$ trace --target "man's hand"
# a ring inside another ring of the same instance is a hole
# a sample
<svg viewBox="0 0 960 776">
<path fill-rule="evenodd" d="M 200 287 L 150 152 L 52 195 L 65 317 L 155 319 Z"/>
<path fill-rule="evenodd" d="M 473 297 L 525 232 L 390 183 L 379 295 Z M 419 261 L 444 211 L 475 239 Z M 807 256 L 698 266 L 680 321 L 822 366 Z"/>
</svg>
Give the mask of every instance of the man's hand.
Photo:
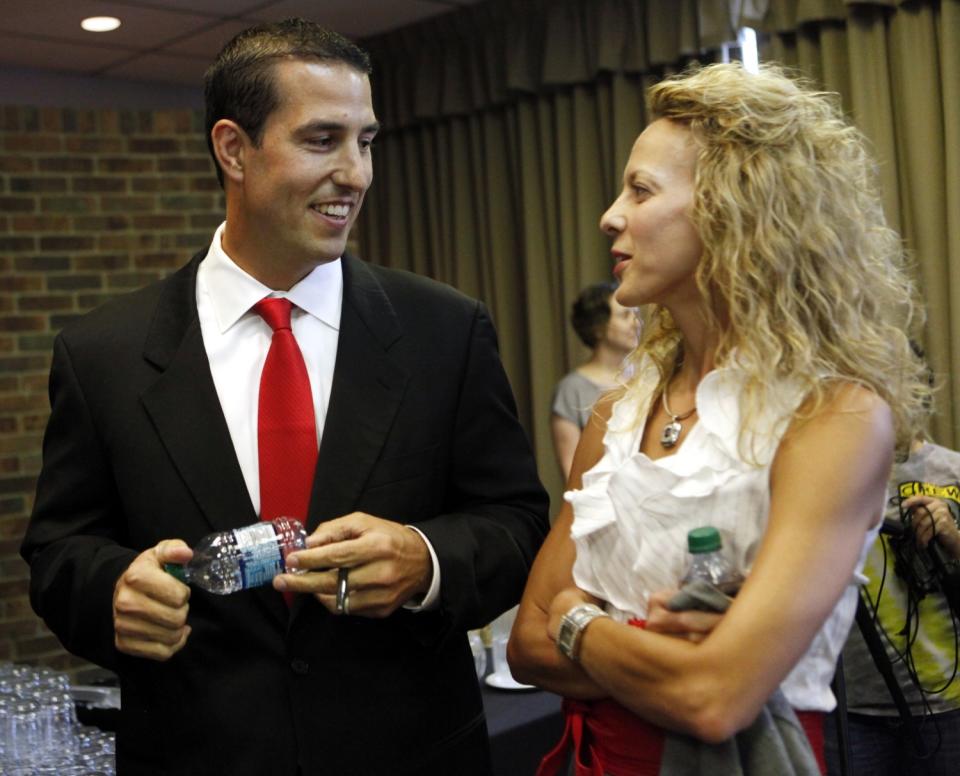
<svg viewBox="0 0 960 776">
<path fill-rule="evenodd" d="M 321 524 L 307 540 L 307 548 L 287 557 L 287 568 L 311 572 L 304 574 L 284 574 L 276 576 L 273 583 L 276 590 L 311 594 L 331 612 L 337 613 L 336 599 L 338 572 L 341 568 L 348 570 L 347 591 L 349 598 L 346 614 L 378 618 L 386 617 L 416 596 L 426 594 L 432 578 L 432 562 L 426 543 L 419 533 L 404 525 L 362 513 L 356 512 Z"/>
<path fill-rule="evenodd" d="M 960 532 L 948 505 L 940 499 L 922 495 L 916 495 L 904 500 L 901 505 L 901 511 L 911 511 L 911 524 L 914 529 L 917 544 L 925 549 L 934 536 L 944 550 L 953 558 L 960 558 Z"/>
<path fill-rule="evenodd" d="M 695 643 L 701 643 L 717 625 L 724 615 L 697 610 L 675 612 L 667 608 L 667 604 L 678 590 L 663 590 L 650 595 L 645 629 L 650 631 L 685 639 Z"/>
<path fill-rule="evenodd" d="M 190 588 L 163 570 L 164 563 L 186 563 L 193 556 L 190 548 L 181 540 L 166 540 L 138 555 L 116 582 L 113 599 L 113 614 L 116 648 L 125 654 L 161 661 L 167 660 L 184 647 L 192 629 L 186 624 Z"/>
</svg>

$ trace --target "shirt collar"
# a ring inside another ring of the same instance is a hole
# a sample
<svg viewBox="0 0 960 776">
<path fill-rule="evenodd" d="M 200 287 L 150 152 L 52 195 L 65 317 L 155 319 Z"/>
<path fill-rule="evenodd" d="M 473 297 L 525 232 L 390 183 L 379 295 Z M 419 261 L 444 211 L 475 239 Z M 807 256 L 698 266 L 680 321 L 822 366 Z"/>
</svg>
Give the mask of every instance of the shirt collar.
<svg viewBox="0 0 960 776">
<path fill-rule="evenodd" d="M 207 283 L 206 291 L 211 301 L 220 333 L 226 332 L 249 311 L 255 303 L 270 295 L 288 298 L 299 308 L 335 330 L 339 330 L 341 313 L 343 281 L 341 259 L 322 263 L 317 266 L 305 277 L 286 292 L 277 292 L 263 284 L 239 267 L 224 251 L 221 240 L 226 223 L 217 229 L 208 252 L 204 260 Z"/>
</svg>

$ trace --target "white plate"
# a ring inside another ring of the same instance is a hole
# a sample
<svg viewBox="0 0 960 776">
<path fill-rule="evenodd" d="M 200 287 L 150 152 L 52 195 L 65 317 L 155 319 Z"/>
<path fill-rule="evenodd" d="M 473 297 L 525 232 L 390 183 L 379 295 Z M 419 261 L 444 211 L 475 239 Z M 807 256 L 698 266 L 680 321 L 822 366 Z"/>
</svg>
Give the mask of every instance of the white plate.
<svg viewBox="0 0 960 776">
<path fill-rule="evenodd" d="M 120 700 L 120 688 L 86 685 L 74 685 L 69 690 L 70 694 L 75 702 L 81 703 L 91 708 L 110 709 L 119 709 L 121 705 Z"/>
<path fill-rule="evenodd" d="M 499 673 L 490 673 L 485 679 L 486 684 L 497 689 L 510 690 L 525 690 L 536 689 L 534 686 L 520 683 L 515 680 L 509 673 L 505 674 Z"/>
</svg>

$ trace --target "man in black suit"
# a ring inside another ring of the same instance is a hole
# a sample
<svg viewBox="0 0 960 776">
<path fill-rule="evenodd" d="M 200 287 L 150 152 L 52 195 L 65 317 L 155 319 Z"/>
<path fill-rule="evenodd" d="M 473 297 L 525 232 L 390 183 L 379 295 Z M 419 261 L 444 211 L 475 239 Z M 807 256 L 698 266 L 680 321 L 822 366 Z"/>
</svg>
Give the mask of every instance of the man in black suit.
<svg viewBox="0 0 960 776">
<path fill-rule="evenodd" d="M 123 710 L 116 743 L 120 774 L 365 774 L 488 774 L 485 722 L 466 633 L 516 603 L 547 526 L 546 499 L 497 352 L 495 334 L 483 306 L 446 287 L 410 274 L 373 267 L 343 254 L 348 233 L 372 179 L 371 143 L 376 132 L 365 54 L 343 38 L 304 21 L 290 20 L 247 30 L 228 44 L 207 75 L 207 119 L 211 149 L 226 192 L 227 216 L 209 248 L 166 280 L 104 306 L 62 331 L 55 344 L 50 389 L 52 407 L 34 513 L 21 550 L 31 567 L 31 603 L 69 650 L 120 674 Z M 257 388 L 273 331 L 252 307 L 271 294 L 293 302 L 292 328 L 308 372 L 320 449 L 306 511 L 309 546 L 294 557 L 302 574 L 283 574 L 270 586 L 222 597 L 191 589 L 163 571 L 164 563 L 188 561 L 191 546 L 206 533 L 256 523 L 260 509 L 257 430 Z M 338 568 L 347 571 L 347 599 L 337 601 Z"/>
</svg>

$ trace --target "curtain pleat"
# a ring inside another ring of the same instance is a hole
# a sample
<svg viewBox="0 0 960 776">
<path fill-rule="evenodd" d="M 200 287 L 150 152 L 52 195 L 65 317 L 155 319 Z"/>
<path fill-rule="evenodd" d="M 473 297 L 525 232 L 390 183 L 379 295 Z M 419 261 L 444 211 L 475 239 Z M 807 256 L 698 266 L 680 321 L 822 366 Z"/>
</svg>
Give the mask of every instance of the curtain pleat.
<svg viewBox="0 0 960 776">
<path fill-rule="evenodd" d="M 941 78 L 944 142 L 943 149 L 944 210 L 946 214 L 945 237 L 946 252 L 941 259 L 946 265 L 950 294 L 949 327 L 946 340 L 941 348 L 944 352 L 941 363 L 949 381 L 940 405 L 953 407 L 952 429 L 954 433 L 953 444 L 960 444 L 960 347 L 960 244 L 960 1 L 948 0 L 941 7 L 938 44 Z"/>
<path fill-rule="evenodd" d="M 951 319 L 960 314 L 960 306 L 951 310 L 951 296 L 960 293 L 960 286 L 950 287 L 946 227 L 948 220 L 946 202 L 944 106 L 935 16 L 931 8 L 903 6 L 891 21 L 890 41 L 896 128 L 898 135 L 899 177 L 904 207 L 904 233 L 917 258 L 922 290 L 928 311 L 927 350 L 942 379 L 958 375 L 949 373 L 953 349 L 950 340 Z M 944 393 L 937 405 L 938 413 L 936 428 L 938 439 L 953 437 L 947 444 L 952 447 L 957 439 L 953 406 Z"/>
<path fill-rule="evenodd" d="M 677 63 L 732 38 L 728 0 L 525 0 L 521 7 L 513 0 L 489 0 L 414 26 L 364 41 L 374 62 L 374 100 L 383 123 L 392 129 L 456 115 L 463 115 L 516 101 L 522 95 L 537 95 L 557 88 L 593 82 L 602 72 L 644 73 Z"/>
<path fill-rule="evenodd" d="M 869 139 L 878 165 L 879 181 L 886 215 L 891 227 L 902 233 L 900 194 L 897 175 L 896 135 L 892 118 L 894 114 L 889 53 L 886 44 L 886 30 L 881 14 L 885 13 L 881 8 L 871 7 L 857 10 L 850 17 L 847 27 L 851 84 L 857 84 L 856 88 L 851 87 L 849 105 L 855 122 Z"/>
<path fill-rule="evenodd" d="M 553 389 L 559 377 L 587 356 L 568 322 L 570 303 L 583 286 L 610 277 L 609 241 L 598 229 L 599 216 L 615 196 L 629 149 L 643 124 L 643 91 L 655 78 L 606 73 L 593 83 L 554 90 L 542 97 L 522 96 L 511 104 L 463 117 L 454 117 L 386 133 L 375 149 L 375 178 L 358 225 L 362 254 L 371 261 L 428 275 L 479 298 L 489 306 L 499 332 L 502 357 L 518 401 L 521 418 L 536 448 L 543 478 L 557 498 L 563 488 L 553 456 L 549 419 Z"/>
</svg>

